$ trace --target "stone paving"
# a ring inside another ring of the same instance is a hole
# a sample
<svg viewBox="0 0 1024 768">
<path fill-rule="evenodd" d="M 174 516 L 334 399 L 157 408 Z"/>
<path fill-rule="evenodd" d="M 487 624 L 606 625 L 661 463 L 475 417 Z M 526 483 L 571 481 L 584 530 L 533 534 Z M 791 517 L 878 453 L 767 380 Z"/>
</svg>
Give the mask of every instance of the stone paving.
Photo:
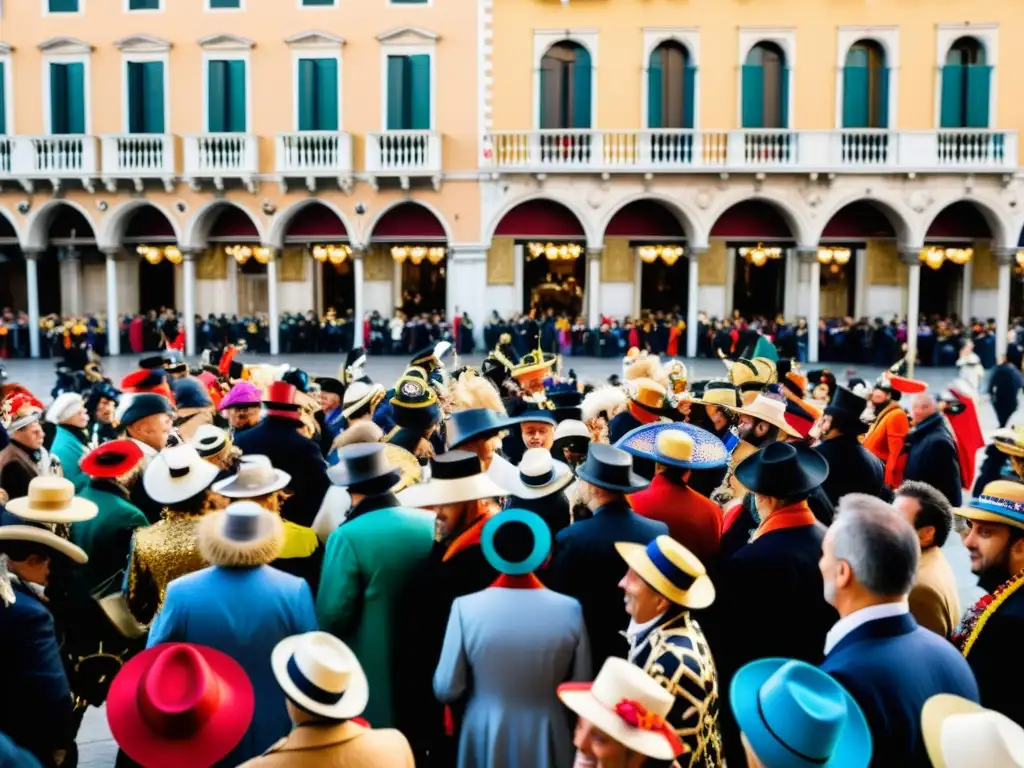
<svg viewBox="0 0 1024 768">
<path fill-rule="evenodd" d="M 78 737 L 81 768 L 111 768 L 114 764 L 117 750 L 108 729 L 104 710 L 89 709 Z M 47 395 L 53 385 L 55 360 L 19 360 L 6 362 L 8 380 L 23 383 L 35 392 Z M 960 589 L 962 606 L 965 610 L 980 594 L 970 570 L 968 555 L 958 536 L 951 536 L 944 549 L 955 571 Z M 247 362 L 288 363 L 314 374 L 335 375 L 345 357 L 328 355 L 296 355 L 286 358 L 277 358 L 243 355 L 242 359 Z M 621 370 L 617 359 L 564 358 L 563 369 L 574 369 L 582 382 L 598 383 Z M 407 361 L 404 357 L 370 357 L 366 370 L 373 379 L 384 383 L 391 383 L 400 375 Z M 713 359 L 686 360 L 691 380 L 723 376 L 725 371 L 723 364 Z M 852 374 L 871 382 L 882 371 L 874 367 L 830 364 L 841 384 Z M 938 390 L 948 385 L 955 377 L 955 369 L 921 368 L 916 375 Z M 104 360 L 105 371 L 116 383 L 122 376 L 135 369 L 136 357 L 124 357 Z M 997 427 L 994 411 L 985 403 L 981 408 L 982 427 L 987 436 Z M 477 355 L 464 359 L 465 363 L 478 364 L 481 358 Z"/>
</svg>

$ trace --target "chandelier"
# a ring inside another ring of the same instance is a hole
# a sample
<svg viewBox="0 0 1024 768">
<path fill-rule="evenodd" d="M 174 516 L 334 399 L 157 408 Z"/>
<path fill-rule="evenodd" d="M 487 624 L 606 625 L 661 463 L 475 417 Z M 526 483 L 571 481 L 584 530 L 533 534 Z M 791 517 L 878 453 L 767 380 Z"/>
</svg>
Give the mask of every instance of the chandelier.
<svg viewBox="0 0 1024 768">
<path fill-rule="evenodd" d="M 684 253 L 684 247 L 676 245 L 647 245 L 645 246 L 640 246 L 637 250 L 639 258 L 645 263 L 650 264 L 655 262 L 660 258 L 669 266 L 673 265 Z"/>
<path fill-rule="evenodd" d="M 235 245 L 225 248 L 225 253 L 232 257 L 239 265 L 243 265 L 254 257 L 259 264 L 267 264 L 270 260 L 271 252 L 269 248 L 261 246 L 254 248 L 247 245 Z"/>
<path fill-rule="evenodd" d="M 783 252 L 781 248 L 777 247 L 766 247 L 762 243 L 758 243 L 754 248 L 745 247 L 738 249 L 739 255 L 751 264 L 757 267 L 764 266 L 769 259 L 778 259 L 782 257 Z"/>
<path fill-rule="evenodd" d="M 442 246 L 414 246 L 403 245 L 391 247 L 391 256 L 394 261 L 400 264 L 408 260 L 414 265 L 420 265 L 425 259 L 432 265 L 436 265 L 442 262 L 446 256 L 446 248 Z"/>
<path fill-rule="evenodd" d="M 323 245 L 319 244 L 312 247 L 312 256 L 317 262 L 322 263 L 329 261 L 332 265 L 336 266 L 342 264 L 351 254 L 351 247 L 345 244 L 335 245 Z"/>
<path fill-rule="evenodd" d="M 570 261 L 579 258 L 583 251 L 582 246 L 574 243 L 570 243 L 556 244 L 549 242 L 545 244 L 538 242 L 532 242 L 527 245 L 530 260 L 545 256 L 550 261 Z"/>
<path fill-rule="evenodd" d="M 165 259 L 172 264 L 176 265 L 181 263 L 183 259 L 182 253 L 178 247 L 174 245 L 162 247 L 143 245 L 139 245 L 136 250 L 139 255 L 152 265 L 158 264 Z"/>
<path fill-rule="evenodd" d="M 948 260 L 957 265 L 963 265 L 970 261 L 973 256 L 973 248 L 944 248 L 936 246 L 929 246 L 921 250 L 920 255 L 920 260 L 934 270 L 940 269 L 943 263 Z"/>
<path fill-rule="evenodd" d="M 817 253 L 817 259 L 820 264 L 825 265 L 833 265 L 844 266 L 850 261 L 851 255 L 851 249 L 843 247 L 819 247 Z"/>
</svg>

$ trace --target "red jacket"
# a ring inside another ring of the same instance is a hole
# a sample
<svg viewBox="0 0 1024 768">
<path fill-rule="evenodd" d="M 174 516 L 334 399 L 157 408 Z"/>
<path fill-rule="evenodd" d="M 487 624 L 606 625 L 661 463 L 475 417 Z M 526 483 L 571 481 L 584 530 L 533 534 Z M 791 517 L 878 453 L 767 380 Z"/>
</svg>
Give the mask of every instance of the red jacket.
<svg viewBox="0 0 1024 768">
<path fill-rule="evenodd" d="M 629 501 L 635 512 L 647 518 L 668 524 L 670 536 L 691 551 L 706 567 L 717 558 L 721 543 L 723 515 L 718 505 L 687 486 L 680 486 L 670 481 L 663 474 L 657 474 L 647 489 L 629 496 Z"/>
</svg>

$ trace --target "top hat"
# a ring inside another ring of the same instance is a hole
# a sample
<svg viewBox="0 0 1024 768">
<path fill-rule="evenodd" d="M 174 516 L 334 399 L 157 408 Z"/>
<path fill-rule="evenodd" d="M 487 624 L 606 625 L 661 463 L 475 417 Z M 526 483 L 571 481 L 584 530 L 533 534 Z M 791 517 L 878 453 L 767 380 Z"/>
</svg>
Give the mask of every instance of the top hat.
<svg viewBox="0 0 1024 768">
<path fill-rule="evenodd" d="M 860 417 L 868 405 L 867 400 L 855 394 L 851 390 L 838 385 L 831 401 L 824 411 L 826 415 L 832 416 L 837 425 L 852 429 L 855 434 L 862 434 L 868 431 L 869 425 L 863 422 Z"/>
<path fill-rule="evenodd" d="M 389 401 L 393 407 L 393 418 L 396 426 L 416 430 L 421 432 L 441 422 L 442 414 L 436 395 L 426 381 L 404 375 L 395 385 L 395 394 Z"/>
<path fill-rule="evenodd" d="M 480 544 L 482 553 L 487 562 L 500 573 L 512 576 L 521 576 L 537 570 L 546 560 L 551 550 L 552 540 L 550 528 L 537 513 L 523 509 L 511 508 L 501 512 L 487 520 L 482 531 Z"/>
<path fill-rule="evenodd" d="M 243 457 L 236 474 L 214 483 L 212 490 L 228 498 L 246 499 L 264 496 L 286 488 L 292 479 L 290 474 L 274 467 L 266 456 L 254 455 L 250 454 Z"/>
<path fill-rule="evenodd" d="M 702 609 L 711 605 L 715 597 L 715 589 L 701 561 L 684 546 L 667 535 L 660 535 L 646 545 L 619 541 L 614 545 L 619 554 L 640 577 L 657 592 L 675 604 L 692 609 Z"/>
<path fill-rule="evenodd" d="M 449 449 L 458 448 L 474 438 L 495 436 L 507 428 L 512 421 L 506 417 L 501 416 L 496 411 L 486 408 L 474 408 L 465 410 L 452 412 L 446 424 L 446 435 Z"/>
<path fill-rule="evenodd" d="M 769 424 L 781 430 L 791 437 L 800 437 L 799 432 L 791 425 L 786 417 L 786 402 L 784 397 L 757 392 L 749 403 L 744 403 L 743 407 L 734 409 L 737 414 L 746 415 Z"/>
<path fill-rule="evenodd" d="M 555 461 L 549 451 L 543 448 L 532 448 L 525 451 L 518 467 L 499 455 L 495 455 L 487 472 L 497 484 L 508 491 L 510 495 L 523 499 L 539 499 L 560 491 L 572 482 L 574 478 L 568 466 L 560 461 Z"/>
<path fill-rule="evenodd" d="M 950 694 L 937 694 L 926 700 L 921 715 L 922 736 L 933 768 L 960 768 L 964 766 L 984 766 L 988 768 L 1021 768 L 1024 764 L 1024 728 L 1001 713 L 986 709 L 967 699 Z"/>
<path fill-rule="evenodd" d="M 139 445 L 131 439 L 119 439 L 104 443 L 93 449 L 80 460 L 79 467 L 89 478 L 102 479 L 111 479 L 120 477 L 133 469 L 143 461 L 144 455 Z"/>
<path fill-rule="evenodd" d="M 576 473 L 579 479 L 606 490 L 629 494 L 642 490 L 649 485 L 649 481 L 633 471 L 633 463 L 630 454 L 618 448 L 603 443 L 594 443 L 590 447 L 586 461 L 577 468 Z"/>
<path fill-rule="evenodd" d="M 767 658 L 748 663 L 735 674 L 730 687 L 730 700 L 739 728 L 763 765 L 790 768 L 867 768 L 872 758 L 872 738 L 865 716 L 852 696 L 829 674 L 805 662 L 785 659 Z"/>
<path fill-rule="evenodd" d="M 267 416 L 276 416 L 301 422 L 301 406 L 296 402 L 297 388 L 292 384 L 282 381 L 275 381 L 268 387 L 263 399 Z"/>
<path fill-rule="evenodd" d="M 225 410 L 233 408 L 240 408 L 259 407 L 261 404 L 261 396 L 259 391 L 256 386 L 247 381 L 238 381 L 231 389 L 224 398 L 220 401 L 220 410 Z"/>
<path fill-rule="evenodd" d="M 734 476 L 744 487 L 757 494 L 773 498 L 794 498 L 805 497 L 822 484 L 829 474 L 828 462 L 815 449 L 802 446 L 797 447 L 789 443 L 775 442 L 750 455 L 734 468 Z"/>
<path fill-rule="evenodd" d="M 186 442 L 172 447 L 166 448 L 150 461 L 143 475 L 143 488 L 150 498 L 162 505 L 173 505 L 190 499 L 209 488 L 219 473 L 218 467 L 204 460 L 193 446 Z"/>
<path fill-rule="evenodd" d="M 674 422 L 643 425 L 632 430 L 618 440 L 615 446 L 635 456 L 653 460 L 659 463 L 684 469 L 709 469 L 723 466 L 728 463 L 729 456 L 723 442 L 709 431 L 685 422 Z"/>
<path fill-rule="evenodd" d="M 479 456 L 464 450 L 450 450 L 430 460 L 430 479 L 426 482 L 417 484 L 405 489 L 397 495 L 402 506 L 419 507 L 432 507 L 444 504 L 452 504 L 490 498 L 497 498 L 507 494 L 507 490 L 501 487 L 483 471 Z"/>
<path fill-rule="evenodd" d="M 74 484 L 65 478 L 51 475 L 43 475 L 33 478 L 29 483 L 27 496 L 9 500 L 6 506 L 8 512 L 23 520 L 46 524 L 65 524 L 85 521 L 94 518 L 99 513 L 96 503 L 75 496 Z"/>
<path fill-rule="evenodd" d="M 971 499 L 967 507 L 955 508 L 954 512 L 957 516 L 972 520 L 998 523 L 1024 529 L 1024 484 L 1015 481 L 998 480 L 985 484 L 982 494 Z"/>
<path fill-rule="evenodd" d="M 79 564 L 84 564 L 89 561 L 86 552 L 76 545 L 67 540 L 60 537 L 43 527 L 36 525 L 23 525 L 11 524 L 0 526 L 0 542 L 7 541 L 13 541 L 44 546 L 67 557 L 73 562 Z M 0 551 L 2 551 L 2 544 L 0 544 Z"/>
<path fill-rule="evenodd" d="M 255 702 L 253 687 L 241 665 L 226 654 L 205 646 L 182 643 L 166 643 L 144 650 L 125 664 L 112 682 L 107 698 L 107 717 L 112 733 L 121 749 L 134 761 L 149 768 L 175 768 L 182 765 L 213 765 L 226 756 L 241 740 L 248 729 L 254 712 Z"/>
<path fill-rule="evenodd" d="M 349 720 L 362 714 L 368 702 L 369 688 L 366 676 L 356 656 L 347 645 L 329 633 L 314 631 L 286 638 L 276 645 L 271 656 L 271 668 L 279 685 L 287 698 L 303 710 L 330 720 Z"/>
<path fill-rule="evenodd" d="M 328 470 L 328 475 L 333 484 L 345 487 L 352 491 L 374 495 L 389 491 L 398 484 L 402 476 L 401 469 L 390 466 L 384 444 L 379 443 L 359 443 L 345 446 L 338 451 L 339 463 Z"/>
<path fill-rule="evenodd" d="M 674 696 L 637 666 L 621 658 L 610 657 L 605 662 L 592 683 L 565 683 L 558 687 L 558 698 L 575 713 L 593 724 L 612 739 L 630 750 L 658 760 L 670 761 L 686 752 L 687 748 L 666 720 L 675 702 Z"/>
</svg>

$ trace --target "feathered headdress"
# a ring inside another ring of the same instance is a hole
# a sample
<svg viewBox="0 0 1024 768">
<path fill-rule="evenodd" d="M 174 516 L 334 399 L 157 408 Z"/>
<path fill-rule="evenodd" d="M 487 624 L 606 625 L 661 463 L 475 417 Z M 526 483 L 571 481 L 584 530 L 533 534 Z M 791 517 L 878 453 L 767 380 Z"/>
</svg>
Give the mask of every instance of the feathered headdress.
<svg viewBox="0 0 1024 768">
<path fill-rule="evenodd" d="M 499 391 L 490 380 L 479 375 L 475 370 L 469 369 L 460 374 L 458 378 L 451 387 L 452 399 L 452 411 L 459 411 L 480 408 L 485 408 L 505 415 L 506 411 Z"/>
<path fill-rule="evenodd" d="M 4 398 L 0 405 L 0 423 L 8 433 L 12 433 L 42 418 L 43 410 L 41 404 L 28 392 L 16 392 Z"/>
</svg>

